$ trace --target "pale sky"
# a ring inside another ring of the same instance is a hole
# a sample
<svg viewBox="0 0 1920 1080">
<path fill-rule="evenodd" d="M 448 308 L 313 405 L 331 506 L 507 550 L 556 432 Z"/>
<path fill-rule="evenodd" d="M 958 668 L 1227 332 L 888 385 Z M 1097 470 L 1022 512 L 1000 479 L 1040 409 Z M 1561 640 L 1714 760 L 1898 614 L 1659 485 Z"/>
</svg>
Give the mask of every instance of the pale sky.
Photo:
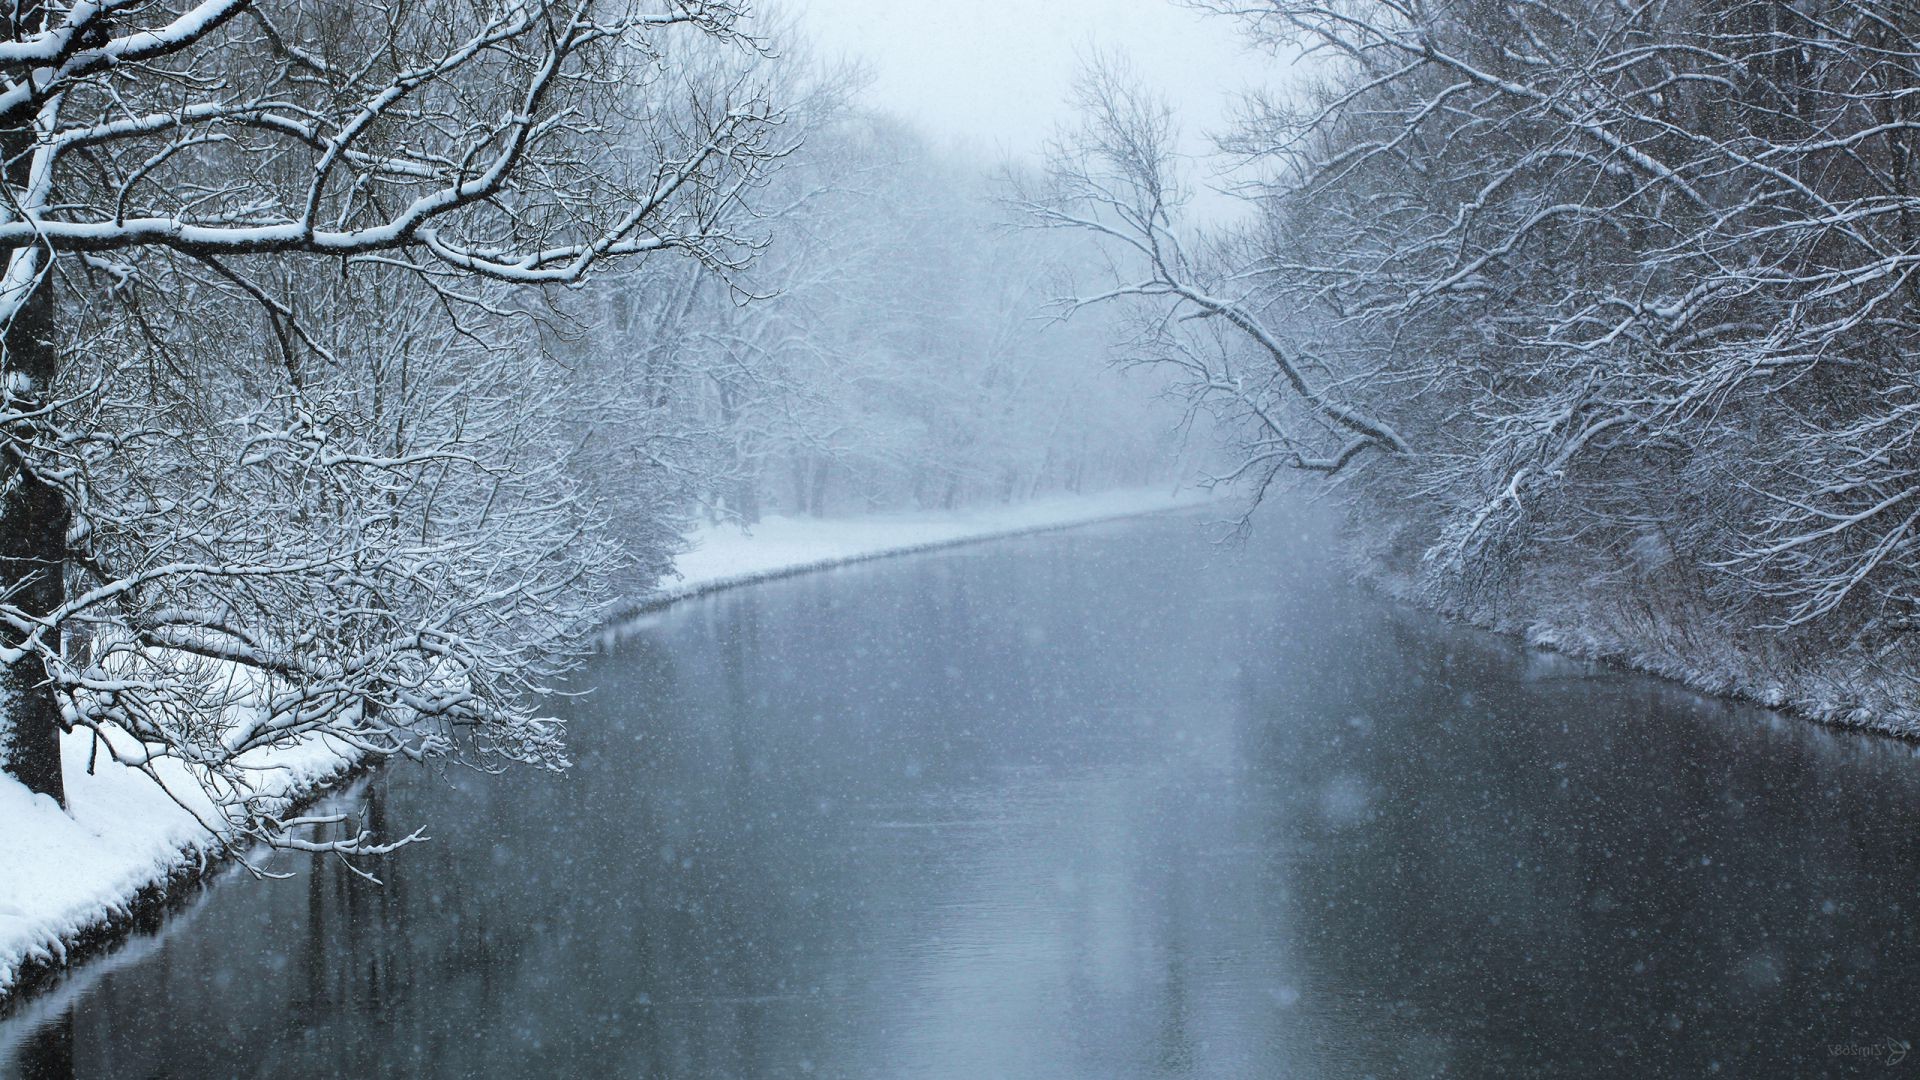
<svg viewBox="0 0 1920 1080">
<path fill-rule="evenodd" d="M 1220 127 L 1238 90 L 1282 81 L 1274 60 L 1242 48 L 1234 22 L 1185 10 L 1166 0 L 785 0 L 781 7 L 793 15 L 822 58 L 844 56 L 865 60 L 875 77 L 867 102 L 916 123 L 937 139 L 974 147 L 992 158 L 1036 159 L 1046 138 L 1069 116 L 1065 101 L 1080 57 L 1092 47 L 1124 54 L 1144 79 L 1174 105 L 1188 154 L 1207 149 L 1202 133 Z"/>
</svg>

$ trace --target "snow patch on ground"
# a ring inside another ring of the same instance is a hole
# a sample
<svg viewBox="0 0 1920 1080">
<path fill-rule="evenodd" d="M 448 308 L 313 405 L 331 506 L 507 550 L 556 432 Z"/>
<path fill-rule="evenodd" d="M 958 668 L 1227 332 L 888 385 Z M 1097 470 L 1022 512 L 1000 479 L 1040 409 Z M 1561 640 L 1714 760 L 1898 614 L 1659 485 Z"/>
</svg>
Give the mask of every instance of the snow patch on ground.
<svg viewBox="0 0 1920 1080">
<path fill-rule="evenodd" d="M 663 607 L 678 600 L 726 588 L 837 565 L 1034 532 L 1046 531 L 1200 505 L 1212 497 L 1203 492 L 1171 492 L 1165 488 L 1118 490 L 1095 495 L 1051 497 L 1019 504 L 959 510 L 891 513 L 840 519 L 813 519 L 772 516 L 746 529 L 731 523 L 697 529 L 689 538 L 694 547 L 676 560 L 677 577 L 617 613 L 621 619 Z"/>
<path fill-rule="evenodd" d="M 203 868 L 221 849 L 220 815 L 199 784 L 179 763 L 165 759 L 155 765 L 161 781 L 116 761 L 106 745 L 96 748 L 92 731 L 66 733 L 61 746 L 70 814 L 49 797 L 33 794 L 9 777 L 0 776 L 0 998 L 4 998 L 28 965 L 65 966 L 68 945 L 105 932 L 131 915 L 137 900 Z M 346 747 L 319 737 L 257 755 L 254 788 L 269 798 L 289 805 L 351 770 L 356 760 Z M 131 738 L 113 729 L 108 736 L 125 741 L 124 754 L 137 755 Z"/>
</svg>

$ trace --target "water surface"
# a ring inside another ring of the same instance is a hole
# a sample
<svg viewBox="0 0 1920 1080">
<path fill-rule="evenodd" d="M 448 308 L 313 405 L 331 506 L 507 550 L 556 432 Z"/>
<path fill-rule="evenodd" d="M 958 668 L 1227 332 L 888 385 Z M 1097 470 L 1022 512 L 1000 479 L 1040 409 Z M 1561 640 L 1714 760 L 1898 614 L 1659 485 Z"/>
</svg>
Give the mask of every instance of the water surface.
<svg viewBox="0 0 1920 1080">
<path fill-rule="evenodd" d="M 225 880 L 164 926 L 0 1022 L 0 1071 L 91 1077 L 250 1076 L 1014 1077 L 1801 1076 L 1888 1069 L 1886 1039 L 1920 1040 L 1920 762 L 1906 744 L 1835 733 L 1452 627 L 1333 581 L 1320 533 L 1272 521 L 1245 551 L 1217 551 L 1193 517 L 1167 517 L 966 548 L 765 584 L 689 603 L 655 618 L 589 671 L 590 694 L 565 705 L 578 765 L 566 775 L 380 772 L 352 800 L 377 826 L 426 826 L 433 842 L 379 862 L 376 888 L 324 856 L 279 859 L 288 881 Z"/>
</svg>

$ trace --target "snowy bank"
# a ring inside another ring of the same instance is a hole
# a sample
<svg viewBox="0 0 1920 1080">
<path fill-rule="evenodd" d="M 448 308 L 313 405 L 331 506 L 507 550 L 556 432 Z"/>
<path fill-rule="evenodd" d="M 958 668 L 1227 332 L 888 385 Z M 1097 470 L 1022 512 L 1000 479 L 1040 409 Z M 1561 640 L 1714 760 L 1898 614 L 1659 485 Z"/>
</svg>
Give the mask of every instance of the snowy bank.
<svg viewBox="0 0 1920 1080">
<path fill-rule="evenodd" d="M 0 774 L 0 1005 L 14 992 L 127 935 L 141 912 L 155 910 L 181 888 L 198 880 L 220 855 L 223 840 L 201 823 L 219 815 L 186 771 L 159 763 L 165 786 L 94 746 L 92 733 L 82 729 L 63 737 L 64 775 L 71 813 Z M 1205 496 L 1154 489 L 1046 499 L 1013 506 L 825 520 L 770 518 L 747 531 L 731 526 L 702 529 L 689 538 L 693 547 L 677 561 L 678 579 L 621 610 L 622 618 L 710 591 L 838 564 L 1199 505 Z M 261 792 L 288 805 L 314 795 L 352 774 L 360 762 L 346 747 L 321 738 L 280 750 L 260 762 L 256 785 Z"/>
<path fill-rule="evenodd" d="M 1587 660 L 1606 662 L 1675 681 L 1699 692 L 1741 700 L 1816 723 L 1920 741 L 1920 707 L 1915 704 L 1920 671 L 1873 653 L 1885 643 L 1840 643 L 1813 649 L 1732 622 L 1703 596 L 1684 591 L 1650 596 L 1572 554 L 1532 567 L 1495 596 L 1467 602 L 1424 589 L 1417 570 L 1375 548 L 1348 548 L 1349 567 L 1357 579 L 1392 597 L 1453 620 L 1520 639 L 1528 645 Z"/>
<path fill-rule="evenodd" d="M 693 547 L 676 560 L 676 578 L 618 610 L 605 640 L 616 641 L 626 620 L 688 598 L 728 588 L 845 564 L 1037 532 L 1042 532 L 1201 505 L 1212 497 L 1203 492 L 1171 492 L 1162 487 L 1118 490 L 1094 495 L 1052 497 L 1019 504 L 944 511 L 888 513 L 841 519 L 814 519 L 771 516 L 746 529 L 731 523 L 698 529 L 688 537 Z"/>
<path fill-rule="evenodd" d="M 9 777 L 0 776 L 0 1003 L 17 987 L 65 967 L 74 956 L 113 942 L 130 928 L 141 910 L 164 903 L 171 892 L 198 879 L 222 853 L 221 812 L 185 768 L 170 759 L 155 762 L 164 785 L 140 770 L 119 763 L 89 730 L 78 730 L 62 736 L 64 777 L 70 813 L 48 796 L 33 794 Z M 254 756 L 253 790 L 285 808 L 303 800 L 352 772 L 358 760 L 345 746 L 318 737 Z M 130 738 L 123 750 L 129 758 L 137 755 Z"/>
</svg>

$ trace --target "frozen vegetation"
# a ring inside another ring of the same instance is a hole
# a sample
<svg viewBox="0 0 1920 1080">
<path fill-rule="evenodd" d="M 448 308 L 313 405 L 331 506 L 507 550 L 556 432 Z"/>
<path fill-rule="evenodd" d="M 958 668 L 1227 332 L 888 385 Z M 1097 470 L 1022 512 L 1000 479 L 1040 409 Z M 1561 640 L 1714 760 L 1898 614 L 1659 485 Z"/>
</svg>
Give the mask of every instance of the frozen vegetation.
<svg viewBox="0 0 1920 1080">
<path fill-rule="evenodd" d="M 1233 214 L 1198 214 L 1177 118 L 1118 56 L 1091 56 L 1045 164 L 992 166 L 862 102 L 860 69 L 815 59 L 792 23 L 733 0 L 427 1 L 374 8 L 350 0 L 14 5 L 0 23 L 0 825 L 0 985 L 191 865 L 264 846 L 365 856 L 402 842 L 293 812 L 302 793 L 382 758 L 563 770 L 570 762 L 548 691 L 582 662 L 610 618 L 708 589 L 834 562 L 1140 511 L 1181 485 L 1239 494 L 1248 512 L 1278 488 L 1308 487 L 1344 511 L 1350 563 L 1398 595 L 1568 651 L 1613 658 L 1836 722 L 1920 734 L 1920 176 L 1920 8 L 1855 0 L 1458 3 L 1191 0 L 1290 74 L 1215 135 Z"/>
<path fill-rule="evenodd" d="M 1118 511 L 1099 491 L 1173 486 L 1174 409 L 1104 369 L 1105 335 L 1041 318 L 1052 278 L 1098 266 L 1098 254 L 1054 238 L 1004 230 L 993 171 L 854 101 L 859 72 L 812 59 L 788 25 L 727 0 L 490 4 L 443 0 L 370 10 L 349 0 L 247 6 L 211 0 L 152 6 L 27 4 L 0 18 L 0 178 L 9 207 L 0 220 L 0 866 L 0 982 L 189 865 L 266 846 L 364 856 L 401 842 L 288 811 L 298 796 L 355 765 L 387 758 L 562 770 L 570 760 L 545 692 L 586 657 L 611 612 L 655 592 L 680 557 L 748 559 L 754 571 L 921 543 Z M 776 555 L 737 542 L 686 552 L 695 521 L 759 527 Z M 820 521 L 890 513 L 888 527 L 835 533 Z"/>
<path fill-rule="evenodd" d="M 1220 472 L 1258 500 L 1276 485 L 1330 487 L 1350 513 L 1348 537 L 1361 572 L 1440 610 L 1578 653 L 1607 656 L 1830 721 L 1915 735 L 1920 667 L 1920 360 L 1911 88 L 1920 71 L 1920 9 L 1905 3 L 1436 4 L 1196 1 L 1240 23 L 1250 42 L 1275 57 L 1299 57 L 1312 79 L 1255 99 L 1223 138 L 1249 217 L 1224 229 L 1194 222 L 1176 153 L 1178 120 L 1118 57 L 1099 57 L 1079 82 L 1080 125 L 1062 138 L 1045 177 L 1018 187 L 1029 226 L 1088 237 L 1113 255 L 1111 271 L 1072 290 L 1063 311 L 1125 311 L 1127 357 L 1161 371 L 1234 445 Z"/>
</svg>

